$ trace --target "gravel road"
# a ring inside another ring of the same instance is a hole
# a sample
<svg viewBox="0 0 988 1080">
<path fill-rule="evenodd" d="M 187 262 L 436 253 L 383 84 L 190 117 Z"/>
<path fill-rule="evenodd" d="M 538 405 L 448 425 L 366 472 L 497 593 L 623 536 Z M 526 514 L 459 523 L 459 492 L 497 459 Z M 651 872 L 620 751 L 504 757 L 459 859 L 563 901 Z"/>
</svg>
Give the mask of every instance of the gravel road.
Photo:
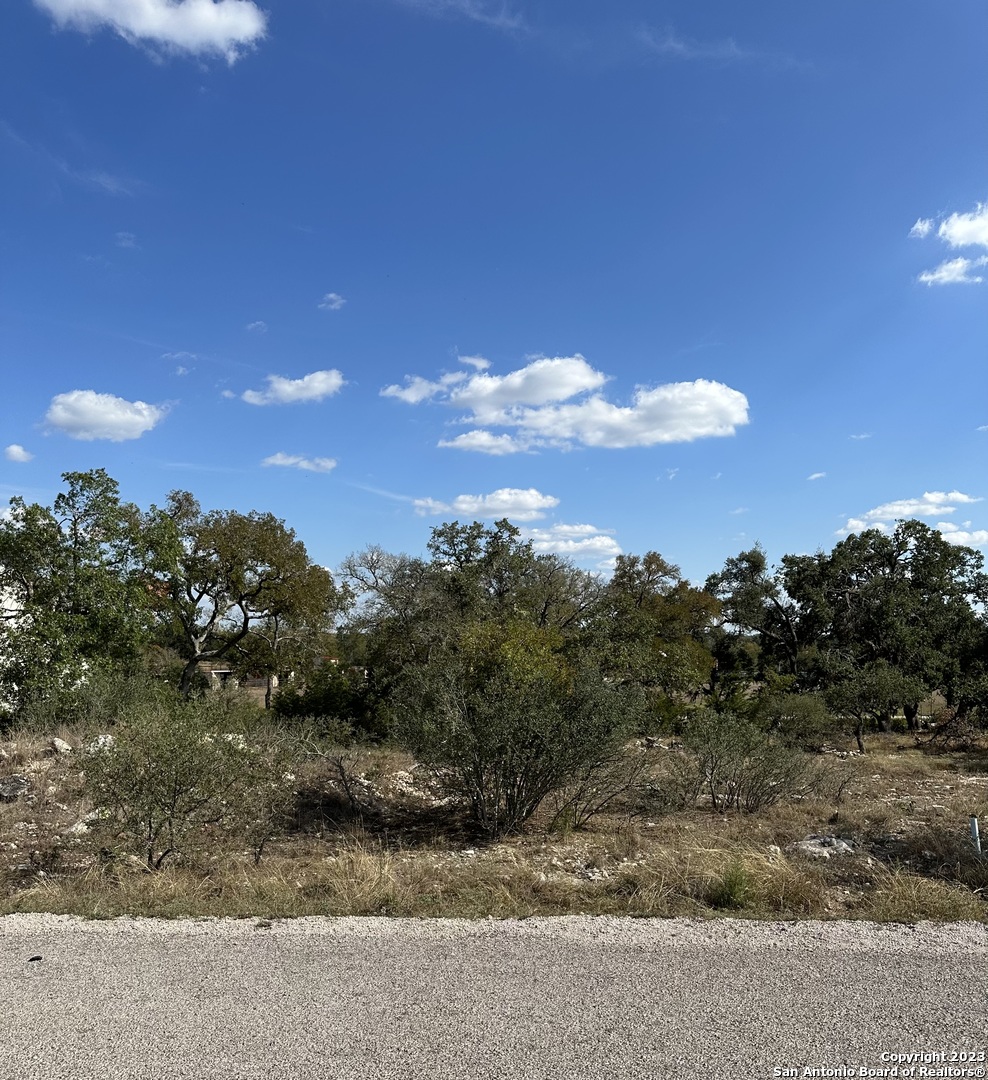
<svg viewBox="0 0 988 1080">
<path fill-rule="evenodd" d="M 854 923 L 768 923 L 571 917 L 514 921 L 310 919 L 262 924 L 248 920 L 86 922 L 63 916 L 0 917 L 0 1079 L 5 1080 L 106 1080 L 338 1078 L 577 1080 L 584 1078 L 754 1078 L 784 1076 L 983 1076 L 988 1035 L 988 930 L 981 924 L 907 927 Z M 982 1060 L 950 1060 L 971 1051 Z M 910 1064 L 888 1055 L 919 1055 Z"/>
</svg>

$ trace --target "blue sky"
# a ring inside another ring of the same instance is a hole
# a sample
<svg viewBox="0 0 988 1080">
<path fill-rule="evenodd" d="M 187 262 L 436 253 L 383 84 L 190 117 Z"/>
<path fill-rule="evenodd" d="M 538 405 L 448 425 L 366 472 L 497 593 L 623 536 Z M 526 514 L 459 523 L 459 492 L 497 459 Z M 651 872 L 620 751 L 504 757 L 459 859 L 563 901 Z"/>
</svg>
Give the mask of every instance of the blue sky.
<svg viewBox="0 0 988 1080">
<path fill-rule="evenodd" d="M 2 162 L 0 345 L 8 378 L 0 406 L 0 496 L 51 502 L 64 471 L 104 467 L 141 506 L 189 488 L 207 508 L 271 510 L 295 528 L 315 559 L 329 566 L 369 544 L 417 554 L 442 520 L 511 517 L 541 549 L 605 570 L 616 553 L 657 550 L 697 581 L 758 540 L 771 557 L 830 548 L 846 532 L 916 515 L 957 541 L 988 547 L 988 77 L 988 8 L 979 0 L 736 3 L 561 0 L 5 0 L 0 18 L 0 143 Z"/>
</svg>

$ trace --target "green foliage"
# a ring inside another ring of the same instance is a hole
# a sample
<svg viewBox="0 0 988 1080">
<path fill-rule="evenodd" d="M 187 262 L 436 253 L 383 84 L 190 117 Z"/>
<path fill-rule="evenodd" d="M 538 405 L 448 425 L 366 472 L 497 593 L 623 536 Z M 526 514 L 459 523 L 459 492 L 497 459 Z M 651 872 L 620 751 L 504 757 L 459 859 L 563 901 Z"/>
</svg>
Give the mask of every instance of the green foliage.
<svg viewBox="0 0 988 1080">
<path fill-rule="evenodd" d="M 632 718 L 627 693 L 605 683 L 595 670 L 574 668 L 558 652 L 559 635 L 518 621 L 501 626 L 490 623 L 468 624 L 459 637 L 457 647 L 408 672 L 395 703 L 395 725 L 399 736 L 422 761 L 441 769 L 450 790 L 468 800 L 474 824 L 492 837 L 519 830 L 549 795 L 615 757 Z"/>
<path fill-rule="evenodd" d="M 753 898 L 757 888 L 757 884 L 754 877 L 741 861 L 735 859 L 730 862 L 721 874 L 712 880 L 707 887 L 705 898 L 707 903 L 714 908 L 733 910 L 743 909 Z"/>
<path fill-rule="evenodd" d="M 291 719 L 311 718 L 319 726 L 327 730 L 334 729 L 342 724 L 365 737 L 382 738 L 388 734 L 384 719 L 372 706 L 367 680 L 362 669 L 346 667 L 337 663 L 325 662 L 309 677 L 300 691 L 291 685 L 280 690 L 273 700 L 274 713 L 280 718 Z"/>
<path fill-rule="evenodd" d="M 691 716 L 682 733 L 684 756 L 679 762 L 677 781 L 685 803 L 695 803 L 703 796 L 708 796 L 713 810 L 723 812 L 732 809 L 748 813 L 756 812 L 791 796 L 805 794 L 819 782 L 812 763 L 804 753 L 779 743 L 752 723 L 727 712 L 700 710 Z"/>
<path fill-rule="evenodd" d="M 596 643 L 607 673 L 644 690 L 654 716 L 669 715 L 671 705 L 695 700 L 709 682 L 716 662 L 706 644 L 720 607 L 712 596 L 687 584 L 679 570 L 654 551 L 642 556 L 618 555 L 612 579 L 607 586 L 599 612 Z"/>
<path fill-rule="evenodd" d="M 286 745 L 265 737 L 256 724 L 256 709 L 234 695 L 215 694 L 191 701 L 178 700 L 169 688 L 151 682 L 133 689 L 109 739 L 97 740 L 86 750 L 84 758 L 86 791 L 98 816 L 95 825 L 111 850 L 121 844 L 124 850 L 139 855 L 149 870 L 159 870 L 169 857 L 190 857 L 210 843 L 231 836 L 249 844 L 257 860 L 278 818 L 286 810 L 293 794 L 290 775 L 291 756 Z"/>
<path fill-rule="evenodd" d="M 754 717 L 759 725 L 788 744 L 809 750 L 818 749 L 822 742 L 843 729 L 840 721 L 834 718 L 824 699 L 820 695 L 776 692 L 762 695 L 755 706 Z"/>
<path fill-rule="evenodd" d="M 164 511 L 153 507 L 145 521 L 145 533 L 149 539 L 150 588 L 165 632 L 163 643 L 170 645 L 186 660 L 179 687 L 189 697 L 200 661 L 237 657 L 253 672 L 273 676 L 312 667 L 346 599 L 327 571 L 311 562 L 304 545 L 284 523 L 269 513 L 224 511 L 203 512 L 190 492 L 173 492 Z"/>
<path fill-rule="evenodd" d="M 0 520 L 0 663 L 0 699 L 9 716 L 30 704 L 49 697 L 71 710 L 73 694 L 102 668 L 136 666 L 151 629 L 151 611 L 141 571 L 143 548 L 136 507 L 120 502 L 117 483 L 102 470 L 62 474 L 67 486 L 50 508 L 12 498 L 9 514 Z"/>
</svg>

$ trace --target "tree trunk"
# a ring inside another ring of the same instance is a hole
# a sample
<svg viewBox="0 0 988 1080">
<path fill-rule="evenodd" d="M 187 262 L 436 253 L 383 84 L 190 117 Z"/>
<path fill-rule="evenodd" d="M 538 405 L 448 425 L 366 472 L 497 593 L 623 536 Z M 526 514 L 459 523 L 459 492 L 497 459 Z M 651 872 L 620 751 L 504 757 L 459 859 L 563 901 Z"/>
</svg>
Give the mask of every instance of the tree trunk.
<svg viewBox="0 0 988 1080">
<path fill-rule="evenodd" d="M 179 690 L 181 695 L 184 699 L 188 699 L 191 695 L 198 666 L 198 659 L 193 659 L 188 661 L 183 670 L 180 682 Z"/>
<path fill-rule="evenodd" d="M 863 721 L 859 720 L 858 721 L 855 728 L 855 735 L 858 748 L 862 754 L 866 752 L 863 740 Z"/>
<path fill-rule="evenodd" d="M 276 674 L 269 674 L 267 677 L 264 704 L 265 709 L 268 710 L 271 708 L 273 696 L 278 689 L 279 685 L 279 676 Z"/>
</svg>

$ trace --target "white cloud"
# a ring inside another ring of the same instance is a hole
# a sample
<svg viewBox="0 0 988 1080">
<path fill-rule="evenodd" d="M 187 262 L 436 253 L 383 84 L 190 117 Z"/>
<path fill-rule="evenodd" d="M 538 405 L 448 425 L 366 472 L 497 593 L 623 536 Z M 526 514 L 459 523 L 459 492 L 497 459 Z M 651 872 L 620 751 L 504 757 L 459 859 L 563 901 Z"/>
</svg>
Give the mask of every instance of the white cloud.
<svg viewBox="0 0 988 1080">
<path fill-rule="evenodd" d="M 526 444 L 519 442 L 507 434 L 495 435 L 487 431 L 478 429 L 457 436 L 452 439 L 439 441 L 438 446 L 444 448 L 451 448 L 485 453 L 494 456 L 503 456 L 516 453 L 526 452 L 529 448 Z"/>
<path fill-rule="evenodd" d="M 466 364 L 478 371 L 485 371 L 491 366 L 491 362 L 485 358 L 478 356 L 469 356 L 459 355 L 457 358 L 460 363 Z"/>
<path fill-rule="evenodd" d="M 319 401 L 338 392 L 344 384 L 342 373 L 334 369 L 313 372 L 299 379 L 289 379 L 276 375 L 267 375 L 268 388 L 262 391 L 248 390 L 241 395 L 242 400 L 250 404 L 260 406 L 315 401 Z"/>
<path fill-rule="evenodd" d="M 138 246 L 136 242 L 136 237 L 134 233 L 123 231 L 115 233 L 115 242 L 117 247 L 123 248 L 136 249 Z"/>
<path fill-rule="evenodd" d="M 980 247 L 988 249 L 988 203 L 978 203 L 973 211 L 965 213 L 954 212 L 941 221 L 936 231 L 937 237 L 953 249 L 965 247 Z M 988 266 L 988 255 L 974 258 L 960 257 L 944 261 L 934 269 L 919 273 L 917 282 L 929 285 L 980 284 L 985 279 L 972 271 Z M 933 220 L 920 218 L 909 232 L 911 237 L 924 238 L 932 232 Z"/>
<path fill-rule="evenodd" d="M 970 530 L 971 522 L 965 522 L 963 528 L 951 522 L 937 522 L 936 527 L 948 542 L 957 545 L 973 547 L 982 547 L 988 545 L 988 530 Z"/>
<path fill-rule="evenodd" d="M 742 506 L 729 511 L 730 515 L 740 515 L 749 512 L 749 508 Z"/>
<path fill-rule="evenodd" d="M 984 278 L 970 271 L 988 265 L 988 257 L 980 257 L 976 259 L 969 259 L 962 256 L 952 260 L 946 260 L 933 270 L 920 273 L 917 278 L 918 282 L 929 285 L 942 285 L 966 283 L 971 284 L 983 283 Z"/>
<path fill-rule="evenodd" d="M 296 468 L 301 470 L 322 473 L 327 473 L 337 466 L 337 461 L 333 459 L 320 457 L 314 458 L 308 458 L 298 455 L 290 455 L 282 452 L 278 452 L 266 458 L 261 462 L 262 466 L 275 466 Z"/>
<path fill-rule="evenodd" d="M 862 433 L 858 434 L 853 434 L 848 437 L 852 440 L 859 441 L 868 439 L 872 437 L 872 433 Z"/>
<path fill-rule="evenodd" d="M 559 498 L 544 494 L 535 489 L 502 488 L 486 495 L 460 495 L 447 504 L 431 498 L 415 499 L 414 503 L 417 513 L 424 515 L 435 515 L 447 513 L 455 513 L 476 518 L 497 518 L 506 517 L 515 521 L 535 520 L 545 516 L 545 511 L 559 505 Z"/>
<path fill-rule="evenodd" d="M 954 513 L 958 506 L 981 502 L 983 498 L 973 496 L 957 491 L 944 492 L 940 491 L 923 492 L 921 497 L 890 501 L 872 509 L 859 516 L 849 518 L 844 528 L 838 530 L 838 535 L 845 535 L 871 528 L 888 531 L 893 522 L 904 519 L 939 516 Z"/>
<path fill-rule="evenodd" d="M 232 64 L 246 48 L 254 45 L 265 36 L 266 14 L 251 0 L 35 0 L 36 5 L 49 13 L 60 28 L 71 27 L 83 31 L 109 28 L 131 44 L 148 44 L 170 52 L 221 55 Z"/>
<path fill-rule="evenodd" d="M 345 298 L 336 292 L 328 292 L 317 305 L 321 310 L 337 311 L 341 309 L 347 302 Z"/>
<path fill-rule="evenodd" d="M 576 559 L 595 558 L 612 558 L 622 553 L 621 547 L 613 537 L 613 530 L 602 530 L 588 524 L 560 524 L 543 529 L 532 529 L 527 531 L 525 536 L 532 541 L 533 550 L 538 553 L 555 553 Z"/>
<path fill-rule="evenodd" d="M 977 246 L 988 248 L 988 203 L 978 203 L 974 211 L 961 214 L 954 212 L 942 222 L 938 230 L 938 236 L 952 247 Z"/>
<path fill-rule="evenodd" d="M 268 329 L 267 324 L 262 320 L 257 320 L 247 324 L 245 328 L 248 332 L 255 333 L 266 333 Z"/>
<path fill-rule="evenodd" d="M 928 236 L 932 229 L 933 223 L 931 219 L 919 218 L 912 227 L 909 232 L 909 237 L 922 239 Z"/>
<path fill-rule="evenodd" d="M 11 444 L 6 447 L 4 452 L 5 458 L 9 461 L 17 463 L 25 463 L 29 462 L 33 459 L 34 455 L 18 444 Z"/>
<path fill-rule="evenodd" d="M 167 406 L 148 404 L 142 401 L 128 401 L 122 398 L 89 390 L 75 390 L 54 396 L 45 417 L 49 426 L 75 439 L 86 441 L 101 439 L 117 442 L 135 439 L 154 428 L 168 414 Z"/>
<path fill-rule="evenodd" d="M 471 377 L 451 393 L 449 403 L 455 406 L 468 407 L 473 411 L 473 420 L 484 423 L 498 423 L 510 410 L 526 406 L 541 406 L 556 402 L 563 402 L 574 396 L 603 386 L 608 378 L 602 373 L 594 370 L 580 354 L 570 357 L 535 357 L 524 367 L 503 376 L 495 376 L 482 372 Z"/>
<path fill-rule="evenodd" d="M 199 358 L 196 354 L 186 351 L 177 351 L 175 352 L 167 352 L 162 355 L 161 359 L 183 361 L 193 361 Z"/>
<path fill-rule="evenodd" d="M 591 367 L 580 354 L 570 357 L 534 358 L 525 366 L 502 377 L 481 372 L 466 378 L 459 372 L 433 383 L 418 376 L 406 377 L 405 387 L 389 386 L 380 392 L 415 404 L 428 400 L 470 410 L 458 423 L 483 425 L 454 438 L 442 440 L 438 445 L 493 454 L 515 453 L 542 447 L 570 448 L 574 445 L 607 448 L 622 448 L 688 441 L 704 437 L 734 435 L 736 428 L 748 422 L 748 401 L 743 394 L 723 384 L 703 379 L 636 389 L 631 406 L 615 405 L 596 392 L 609 378 Z M 516 428 L 515 435 L 490 432 L 489 427 Z"/>
<path fill-rule="evenodd" d="M 405 376 L 405 386 L 393 385 L 387 386 L 380 391 L 381 396 L 397 398 L 410 404 L 416 404 L 437 396 L 453 385 L 468 378 L 466 372 L 453 372 L 442 375 L 438 381 L 431 381 L 419 376 Z"/>
<path fill-rule="evenodd" d="M 988 425 L 981 425 L 975 430 L 986 432 L 988 432 Z"/>
<path fill-rule="evenodd" d="M 826 477 L 826 472 L 815 472 L 807 477 L 807 480 L 814 481 Z"/>
</svg>

